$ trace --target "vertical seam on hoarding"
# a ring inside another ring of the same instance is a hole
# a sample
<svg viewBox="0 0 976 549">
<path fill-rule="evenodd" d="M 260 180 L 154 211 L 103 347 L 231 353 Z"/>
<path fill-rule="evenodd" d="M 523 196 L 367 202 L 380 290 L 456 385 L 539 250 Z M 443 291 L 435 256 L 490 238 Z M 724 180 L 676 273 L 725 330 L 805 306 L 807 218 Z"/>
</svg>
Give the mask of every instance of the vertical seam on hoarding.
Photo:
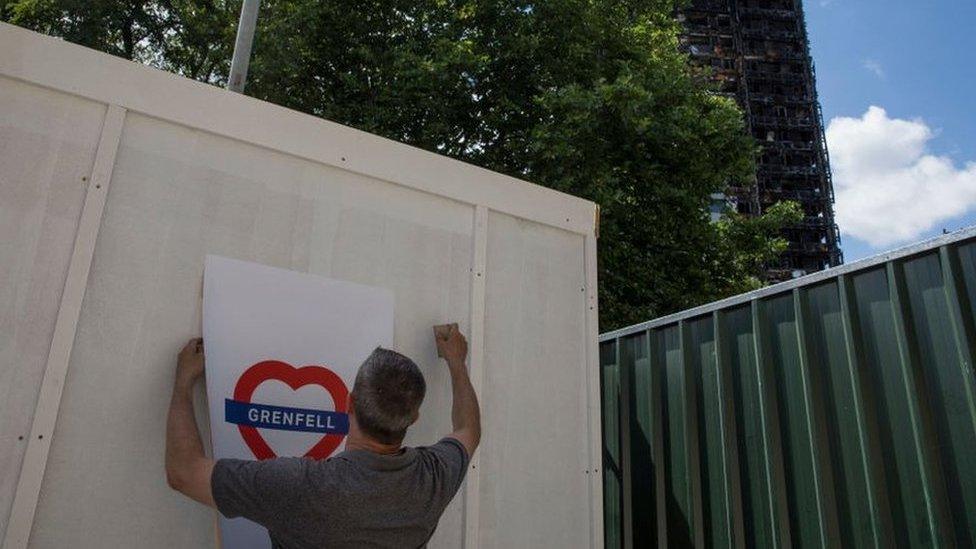
<svg viewBox="0 0 976 549">
<path fill-rule="evenodd" d="M 591 546 L 595 549 L 602 549 L 604 545 L 603 489 L 600 468 L 602 455 L 601 438 L 601 414 L 600 383 L 599 379 L 600 371 L 598 341 L 599 337 L 598 320 L 597 253 L 597 242 L 595 233 L 584 236 L 584 271 L 585 283 L 584 290 L 585 338 L 584 383 L 587 390 L 584 410 L 588 413 L 589 445 L 589 470 L 585 472 L 589 478 L 590 494 L 590 531 Z"/>
<path fill-rule="evenodd" d="M 615 461 L 610 451 L 608 440 L 614 440 L 617 450 L 621 447 L 620 438 L 620 419 L 619 368 L 614 364 L 604 364 L 603 359 L 604 346 L 613 344 L 615 354 L 619 342 L 618 338 L 607 342 L 601 342 L 599 346 L 600 356 L 600 367 L 601 421 L 601 463 L 603 467 L 601 482 L 605 485 L 608 478 L 613 479 L 618 487 L 622 484 L 622 466 Z M 622 515 L 618 515 L 612 527 L 607 527 L 603 533 L 604 544 L 607 545 L 607 539 L 614 528 L 620 536 L 624 527 Z M 609 371 L 615 368 L 617 373 L 616 393 L 609 397 L 605 397 L 612 386 L 608 382 Z M 622 490 L 617 490 L 618 499 L 610 508 L 622 509 Z M 608 476 L 608 471 L 620 471 L 614 476 Z M 608 517 L 604 516 L 604 523 L 606 527 Z M 610 409 L 610 403 L 615 404 L 613 410 Z M 604 513 L 607 507 L 604 500 Z M 616 427 L 611 429 L 607 427 Z"/>
<path fill-rule="evenodd" d="M 655 507 L 657 526 L 658 547 L 667 547 L 667 523 L 666 476 L 664 452 L 663 431 L 664 414 L 663 409 L 663 364 L 654 364 L 657 356 L 656 331 L 648 329 L 646 335 L 648 357 L 650 410 L 652 415 L 651 429 L 652 445 L 652 458 L 654 465 L 655 477 L 654 481 Z"/>
<path fill-rule="evenodd" d="M 810 355 L 807 320 L 810 316 L 804 291 L 796 287 L 792 292 L 800 369 L 804 403 L 804 412 L 812 461 L 814 483 L 818 517 L 818 531 L 822 548 L 830 547 L 831 540 L 839 539 L 837 527 L 835 508 L 836 503 L 833 496 L 832 473 L 829 456 L 825 455 L 829 442 L 826 432 L 825 417 L 821 410 L 822 402 L 821 394 L 814 383 L 812 369 L 813 361 Z"/>
<path fill-rule="evenodd" d="M 485 341 L 484 326 L 485 322 L 488 210 L 486 206 L 478 205 L 474 208 L 473 229 L 473 242 L 471 276 L 470 328 L 471 332 L 470 371 L 472 384 L 483 408 L 485 404 L 482 390 L 484 378 L 484 355 Z M 479 547 L 480 521 L 480 454 L 476 452 L 470 459 L 465 490 L 464 513 L 464 547 L 468 549 Z"/>
<path fill-rule="evenodd" d="M 696 547 L 705 547 L 703 512 L 699 426 L 697 401 L 695 388 L 698 381 L 692 366 L 690 331 L 687 321 L 683 320 L 678 324 L 683 380 L 684 405 L 685 411 L 686 468 L 689 476 L 688 489 L 692 515 L 692 538 Z"/>
<path fill-rule="evenodd" d="M 976 432 L 976 395 L 974 389 L 973 368 L 975 363 L 973 342 L 976 341 L 976 329 L 974 329 L 969 298 L 966 292 L 965 283 L 961 276 L 962 270 L 956 253 L 950 246 L 940 246 L 939 251 L 946 300 L 949 311 L 949 320 L 959 361 L 959 372 L 962 382 L 969 419 L 969 429 L 971 433 Z M 971 515 L 967 517 L 958 519 L 964 522 L 961 526 L 972 531 L 976 530 L 976 517 Z"/>
<path fill-rule="evenodd" d="M 887 503 L 887 489 L 883 473 L 878 467 L 883 459 L 877 439 L 877 421 L 871 408 L 873 401 L 866 396 L 869 389 L 864 380 L 866 365 L 861 357 L 859 346 L 861 340 L 858 336 L 860 329 L 857 323 L 853 285 L 848 275 L 838 275 L 838 290 L 843 328 L 849 380 L 852 388 L 853 405 L 858 433 L 862 471 L 863 472 L 875 547 L 886 547 L 891 545 L 891 526 L 886 519 L 890 514 Z"/>
<path fill-rule="evenodd" d="M 788 511 L 787 494 L 783 464 L 782 448 L 779 436 L 778 414 L 775 383 L 771 376 L 771 372 L 767 367 L 770 359 L 767 355 L 766 340 L 763 324 L 763 302 L 754 299 L 751 303 L 751 315 L 756 369 L 765 462 L 766 494 L 769 506 L 771 535 L 774 547 L 791 547 L 791 538 Z"/>
<path fill-rule="evenodd" d="M 731 450 L 728 446 L 730 440 L 735 440 L 729 432 L 728 419 L 726 411 L 728 395 L 723 385 L 726 376 L 723 374 L 724 360 L 722 348 L 723 343 L 720 328 L 719 311 L 713 311 L 711 315 L 713 340 L 714 363 L 718 404 L 717 408 L 719 419 L 719 433 L 721 464 L 721 474 L 723 495 L 722 502 L 725 525 L 729 538 L 729 546 L 735 546 L 736 540 L 735 522 L 732 516 L 733 507 L 731 501 L 732 493 L 730 468 Z M 717 525 L 711 525 L 711 529 L 717 529 Z"/>
<path fill-rule="evenodd" d="M 3 545 L 4 549 L 20 549 L 27 546 L 41 489 L 75 337 L 105 204 L 121 136 L 126 110 L 116 105 L 108 105 L 103 123 L 92 170 L 77 230 L 51 343 L 33 419 L 29 442 L 24 456 Z"/>
<path fill-rule="evenodd" d="M 619 387 L 619 397 L 618 420 L 620 447 L 620 462 L 622 491 L 622 517 L 623 525 L 622 532 L 624 549 L 631 549 L 633 545 L 633 476 L 632 469 L 633 465 L 632 456 L 632 418 L 634 404 L 631 399 L 633 392 L 633 360 L 624 361 L 621 347 L 625 344 L 631 345 L 629 341 L 625 343 L 624 338 L 617 338 L 614 345 L 614 360 L 618 371 Z M 634 357 L 631 351 L 627 359 Z"/>
<path fill-rule="evenodd" d="M 958 264 L 958 258 L 952 249 L 947 246 L 941 246 L 940 253 L 947 301 L 950 309 L 950 322 L 960 362 L 960 373 L 963 380 L 971 427 L 976 429 L 976 397 L 973 385 L 973 370 L 976 359 L 973 341 L 976 341 L 976 330 L 973 325 L 973 319 L 970 313 L 970 305 L 964 283 L 960 276 L 961 270 Z"/>
<path fill-rule="evenodd" d="M 953 546 L 948 516 L 946 512 L 944 491 L 939 488 L 942 478 L 937 452 L 938 448 L 933 425 L 924 408 L 924 403 L 918 400 L 924 387 L 922 383 L 916 337 L 911 323 L 911 308 L 906 291 L 902 265 L 891 261 L 886 267 L 890 299 L 903 386 L 908 405 L 917 463 L 919 467 L 931 542 L 936 546 Z"/>
<path fill-rule="evenodd" d="M 722 459 L 722 470 L 726 524 L 730 531 L 729 542 L 730 547 L 745 548 L 743 519 L 741 504 L 741 487 L 735 417 L 735 405 L 725 348 L 722 313 L 716 309 L 712 314 L 716 374 L 719 397 L 720 430 Z"/>
</svg>

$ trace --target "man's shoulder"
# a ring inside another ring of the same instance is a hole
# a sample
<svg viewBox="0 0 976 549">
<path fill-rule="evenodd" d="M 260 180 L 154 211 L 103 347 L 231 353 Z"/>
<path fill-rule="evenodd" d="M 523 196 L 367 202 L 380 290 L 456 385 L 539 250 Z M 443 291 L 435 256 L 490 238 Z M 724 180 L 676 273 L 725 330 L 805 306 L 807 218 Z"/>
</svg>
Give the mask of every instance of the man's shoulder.
<svg viewBox="0 0 976 549">
<path fill-rule="evenodd" d="M 452 436 L 445 436 L 432 445 L 417 447 L 417 450 L 424 451 L 446 451 L 444 450 L 456 451 L 467 457 L 467 452 L 463 444 L 456 438 Z"/>
<path fill-rule="evenodd" d="M 463 444 L 455 438 L 447 436 L 441 439 L 433 445 L 417 447 L 416 450 L 422 455 L 430 459 L 446 462 L 451 465 L 461 468 L 466 467 L 469 461 L 469 457 Z"/>
</svg>

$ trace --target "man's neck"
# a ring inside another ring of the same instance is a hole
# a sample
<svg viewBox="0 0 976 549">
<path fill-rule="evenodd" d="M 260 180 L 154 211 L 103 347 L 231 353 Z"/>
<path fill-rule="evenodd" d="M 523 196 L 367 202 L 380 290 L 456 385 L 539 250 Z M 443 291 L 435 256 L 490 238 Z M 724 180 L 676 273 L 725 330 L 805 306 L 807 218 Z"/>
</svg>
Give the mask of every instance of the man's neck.
<svg viewBox="0 0 976 549">
<path fill-rule="evenodd" d="M 402 448 L 402 444 L 387 444 L 376 441 L 359 433 L 350 432 L 346 440 L 346 450 L 363 450 L 382 455 L 393 455 L 398 453 Z"/>
</svg>

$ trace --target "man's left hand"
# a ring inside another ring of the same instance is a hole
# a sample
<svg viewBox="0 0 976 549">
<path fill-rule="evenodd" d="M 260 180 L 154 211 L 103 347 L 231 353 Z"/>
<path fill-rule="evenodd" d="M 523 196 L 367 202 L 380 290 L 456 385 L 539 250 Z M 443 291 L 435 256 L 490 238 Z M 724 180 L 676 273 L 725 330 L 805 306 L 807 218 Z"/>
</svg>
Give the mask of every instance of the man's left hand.
<svg viewBox="0 0 976 549">
<path fill-rule="evenodd" d="M 203 338 L 194 338 L 189 341 L 180 352 L 178 357 L 177 372 L 177 383 L 186 386 L 191 386 L 203 375 L 205 362 L 204 355 Z"/>
</svg>

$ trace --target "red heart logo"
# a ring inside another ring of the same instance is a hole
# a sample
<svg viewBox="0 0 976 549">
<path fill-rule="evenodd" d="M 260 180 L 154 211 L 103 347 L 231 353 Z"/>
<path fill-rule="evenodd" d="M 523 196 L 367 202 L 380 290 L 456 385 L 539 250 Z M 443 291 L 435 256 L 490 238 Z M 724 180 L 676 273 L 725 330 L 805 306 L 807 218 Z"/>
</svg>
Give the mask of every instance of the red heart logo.
<svg viewBox="0 0 976 549">
<path fill-rule="evenodd" d="M 321 366 L 307 366 L 296 368 L 284 362 L 273 360 L 267 360 L 255 364 L 246 370 L 238 380 L 234 393 L 234 401 L 249 403 L 256 388 L 262 383 L 269 380 L 277 380 L 285 383 L 294 390 L 306 385 L 318 385 L 324 388 L 331 396 L 335 404 L 335 412 L 348 413 L 348 389 L 340 377 L 329 369 Z M 276 454 L 267 443 L 256 427 L 245 425 L 237 425 L 245 442 L 258 460 L 276 458 Z M 320 459 L 330 456 L 341 443 L 345 435 L 339 434 L 327 434 L 305 453 L 305 457 Z"/>
</svg>

